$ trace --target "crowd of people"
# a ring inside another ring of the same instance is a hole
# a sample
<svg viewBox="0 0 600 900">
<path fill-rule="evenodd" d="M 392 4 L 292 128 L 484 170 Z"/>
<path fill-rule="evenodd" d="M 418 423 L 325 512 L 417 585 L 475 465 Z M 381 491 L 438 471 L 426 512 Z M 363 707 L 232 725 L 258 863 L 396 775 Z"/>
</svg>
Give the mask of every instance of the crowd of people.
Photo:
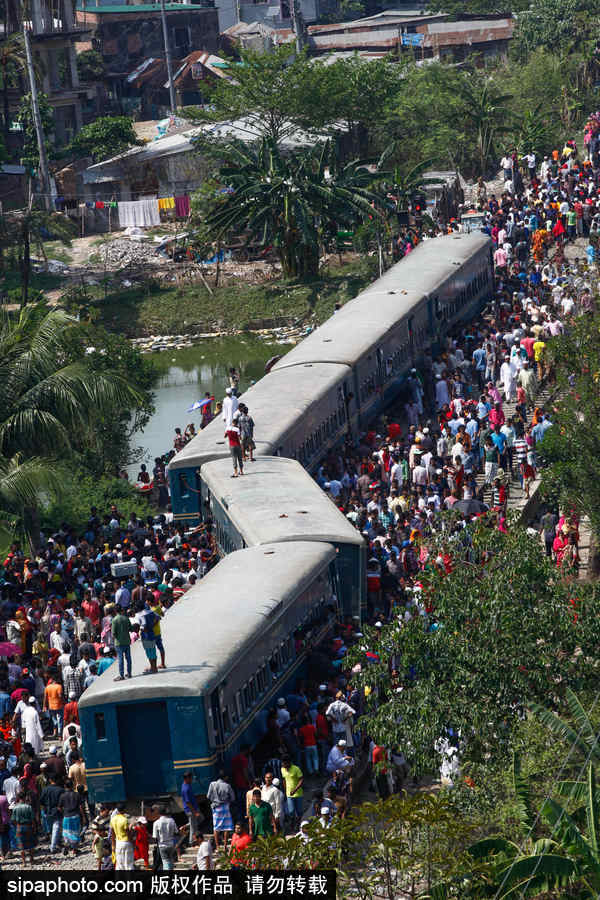
<svg viewBox="0 0 600 900">
<path fill-rule="evenodd" d="M 191 772 L 184 779 L 181 800 L 186 821 L 176 821 L 161 805 L 132 820 L 124 804 L 96 805 L 88 793 L 78 707 L 82 694 L 104 673 L 118 681 L 131 677 L 131 643 L 143 641 L 149 676 L 168 665 L 168 647 L 162 643 L 161 624 L 168 611 L 219 559 L 210 521 L 189 532 L 175 524 L 169 508 L 165 464 L 196 432 L 192 423 L 182 432 L 176 428 L 173 450 L 156 461 L 151 475 L 143 465 L 137 481 L 154 485 L 162 513 L 141 519 L 114 506 L 105 512 L 92 508 L 85 528 L 76 530 L 66 521 L 56 533 L 42 536 L 37 550 L 28 552 L 15 542 L 2 563 L 0 621 L 0 857 L 17 853 L 31 863 L 36 845 L 44 837 L 52 857 L 78 853 L 88 833 L 99 869 L 150 866 L 149 847 L 155 842 L 154 865 L 172 869 L 186 841 L 196 846 L 198 868 L 211 868 L 217 849 L 242 866 L 245 848 L 259 835 L 297 833 L 302 840 L 310 840 L 310 818 L 327 827 L 333 816 L 344 816 L 352 802 L 358 763 L 366 757 L 373 765 L 374 786 L 382 798 L 403 785 L 408 770 L 401 749 L 375 746 L 359 724 L 365 701 L 345 660 L 349 649 L 363 638 L 356 621 L 339 622 L 325 645 L 311 648 L 308 677 L 278 699 L 267 720 L 267 731 L 259 747 L 242 749 L 200 802 L 193 794 Z M 527 497 L 540 462 L 540 445 L 552 422 L 552 409 L 537 404 L 540 387 L 553 381 L 547 350 L 549 341 L 563 333 L 574 318 L 594 311 L 590 263 L 546 257 L 551 246 L 595 229 L 597 196 L 592 168 L 581 161 L 571 141 L 562 152 L 538 165 L 533 154 L 527 155 L 525 176 L 513 153 L 503 157 L 504 190 L 498 199 L 479 186 L 478 195 L 495 248 L 496 292 L 486 317 L 450 333 L 437 356 L 428 355 L 407 375 L 399 408 L 328 455 L 317 472 L 317 481 L 363 536 L 367 546 L 367 622 L 377 628 L 396 617 L 425 616 L 427 628 L 437 625 L 420 592 L 419 577 L 426 566 L 451 567 L 450 555 L 439 551 L 439 536 L 451 535 L 467 545 L 469 519 L 488 510 L 493 526 L 505 532 L 512 473 Z M 247 407 L 239 401 L 239 375 L 231 368 L 223 401 L 205 396 L 198 428 L 220 415 L 229 444 L 235 478 L 253 458 L 255 424 Z M 576 518 L 548 508 L 540 521 L 540 539 L 559 567 L 577 572 L 579 525 Z M 118 563 L 131 563 L 131 575 L 118 577 Z"/>
</svg>

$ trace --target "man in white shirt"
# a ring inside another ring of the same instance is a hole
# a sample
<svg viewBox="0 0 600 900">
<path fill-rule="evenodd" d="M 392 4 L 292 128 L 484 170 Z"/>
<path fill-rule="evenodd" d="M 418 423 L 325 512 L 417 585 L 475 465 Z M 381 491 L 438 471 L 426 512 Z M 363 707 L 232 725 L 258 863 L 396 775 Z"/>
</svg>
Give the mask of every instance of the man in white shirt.
<svg viewBox="0 0 600 900">
<path fill-rule="evenodd" d="M 201 842 L 198 848 L 196 859 L 196 866 L 198 870 L 209 870 L 213 869 L 213 851 L 212 838 L 207 838 Z"/>
<path fill-rule="evenodd" d="M 449 404 L 450 400 L 447 383 L 439 373 L 436 377 L 435 391 L 436 407 L 437 411 L 439 412 L 445 404 Z"/>
<path fill-rule="evenodd" d="M 174 820 L 172 817 L 165 815 L 164 807 L 160 806 L 156 808 L 159 813 L 159 818 L 153 823 L 153 838 L 156 840 L 164 870 L 173 870 L 176 856 L 175 844 L 177 833 L 177 828 Z"/>
<path fill-rule="evenodd" d="M 273 778 L 273 773 L 267 770 L 264 777 L 264 783 L 261 788 L 261 798 L 264 802 L 269 803 L 272 809 L 275 822 L 275 830 L 283 832 L 284 812 L 284 797 L 283 793 L 279 788 L 279 780 Z"/>
<path fill-rule="evenodd" d="M 350 745 L 353 746 L 352 727 L 352 722 L 355 711 L 349 704 L 344 701 L 342 692 L 338 691 L 336 695 L 336 699 L 329 705 L 326 711 L 326 718 L 331 722 L 334 741 L 341 738 L 345 738 Z"/>
<path fill-rule="evenodd" d="M 237 396 L 234 395 L 230 386 L 226 390 L 226 395 L 223 401 L 222 408 L 222 417 L 226 428 L 228 428 L 232 425 L 234 413 L 237 411 L 239 402 Z"/>
</svg>

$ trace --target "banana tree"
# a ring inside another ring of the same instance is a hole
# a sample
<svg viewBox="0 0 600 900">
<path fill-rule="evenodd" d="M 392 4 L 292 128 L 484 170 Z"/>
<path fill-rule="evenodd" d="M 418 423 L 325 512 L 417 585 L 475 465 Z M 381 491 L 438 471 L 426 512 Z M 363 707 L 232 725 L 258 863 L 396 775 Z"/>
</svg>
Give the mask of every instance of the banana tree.
<svg viewBox="0 0 600 900">
<path fill-rule="evenodd" d="M 574 726 L 571 725 L 552 711 L 537 703 L 533 702 L 528 705 L 530 710 L 549 731 L 579 753 L 583 758 L 596 764 L 600 764 L 600 747 L 598 743 L 600 736 L 578 698 L 571 688 L 566 688 L 565 695 Z"/>
<path fill-rule="evenodd" d="M 598 839 L 600 820 L 595 770 L 591 763 L 587 768 L 587 777 L 585 782 L 559 782 L 555 792 L 567 801 L 564 806 L 552 798 L 545 799 L 535 819 L 532 814 L 529 784 L 515 767 L 514 784 L 521 812 L 521 826 L 524 836 L 522 844 L 494 835 L 472 845 L 470 852 L 474 859 L 491 858 L 489 885 L 495 898 L 533 897 L 543 891 L 560 891 L 561 897 L 576 896 L 581 900 L 596 900 L 600 893 L 600 857 Z M 533 840 L 532 834 L 543 824 L 551 830 L 549 836 Z M 583 801 L 583 806 L 569 814 L 567 806 Z"/>
</svg>

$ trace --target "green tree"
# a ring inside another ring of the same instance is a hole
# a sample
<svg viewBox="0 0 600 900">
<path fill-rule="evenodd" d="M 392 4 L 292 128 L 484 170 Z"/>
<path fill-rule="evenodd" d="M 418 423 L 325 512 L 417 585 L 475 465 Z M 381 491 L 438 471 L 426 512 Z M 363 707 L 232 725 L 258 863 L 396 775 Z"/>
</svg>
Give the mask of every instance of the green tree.
<svg viewBox="0 0 600 900">
<path fill-rule="evenodd" d="M 548 705 L 564 683 L 580 691 L 594 683 L 594 648 L 600 632 L 596 621 L 597 599 L 594 589 L 561 580 L 560 573 L 546 560 L 540 542 L 514 523 L 506 536 L 483 520 L 468 535 L 450 525 L 451 545 L 432 542 L 428 549 L 431 562 L 422 575 L 423 590 L 420 603 L 431 608 L 438 624 L 432 631 L 418 614 L 405 623 L 403 618 L 378 631 L 365 626 L 365 640 L 350 653 L 349 666 L 360 663 L 363 671 L 355 677 L 370 690 L 364 722 L 364 730 L 384 745 L 401 747 L 416 774 L 436 771 L 439 764 L 434 744 L 449 726 L 464 737 L 461 759 L 466 763 L 505 758 L 511 748 L 513 731 L 528 700 Z M 432 562 L 438 554 L 449 552 L 452 571 L 447 574 Z M 388 664 L 393 654 L 400 676 L 392 685 Z M 366 664 L 366 649 L 379 653 L 380 662 Z M 579 615 L 575 618 L 570 600 L 577 596 Z"/>
<path fill-rule="evenodd" d="M 352 896 L 364 900 L 389 900 L 431 897 L 434 885 L 442 879 L 454 879 L 468 867 L 474 868 L 467 856 L 466 849 L 473 832 L 470 822 L 457 819 L 451 796 L 447 793 L 395 794 L 385 801 L 365 802 L 352 808 L 345 818 L 334 816 L 327 828 L 323 828 L 317 817 L 311 819 L 307 830 L 310 839 L 306 843 L 298 837 L 260 839 L 247 849 L 248 860 L 256 867 L 279 870 L 298 869 L 333 869 L 337 876 L 337 895 L 342 900 Z"/>
<path fill-rule="evenodd" d="M 21 102 L 17 116 L 17 122 L 21 125 L 23 132 L 23 151 L 21 159 L 23 165 L 28 169 L 37 170 L 39 163 L 39 152 L 31 102 L 31 95 L 27 93 Z M 54 132 L 54 123 L 53 110 L 46 94 L 39 92 L 38 101 L 47 155 L 50 160 L 52 155 L 49 137 Z"/>
<path fill-rule="evenodd" d="M 91 423 L 105 416 L 109 418 L 141 399 L 140 393 L 125 377 L 109 369 L 101 370 L 90 364 L 87 353 L 81 351 L 80 324 L 60 310 L 49 311 L 40 304 L 27 306 L 15 319 L 6 318 L 0 326 L 0 397 L 2 405 L 0 420 L 0 503 L 22 519 L 31 534 L 33 500 L 42 488 L 51 491 L 57 487 L 54 460 L 71 454 L 79 434 Z"/>
<path fill-rule="evenodd" d="M 116 155 L 132 146 L 140 143 L 133 127 L 132 120 L 125 116 L 105 116 L 97 119 L 81 128 L 70 145 L 70 150 L 75 154 L 82 157 L 91 156 L 96 162 Z"/>
<path fill-rule="evenodd" d="M 18 74 L 26 71 L 26 58 L 23 37 L 19 33 L 7 39 L 0 44 L 0 68 L 2 75 L 3 109 L 4 136 L 8 138 L 11 122 L 9 99 L 10 86 L 14 86 Z"/>
<path fill-rule="evenodd" d="M 210 95 L 210 107 L 206 109 L 188 108 L 185 115 L 200 122 L 217 122 L 240 119 L 250 124 L 258 134 L 276 143 L 297 129 L 300 121 L 305 122 L 310 98 L 308 88 L 314 81 L 310 79 L 311 64 L 304 54 L 296 55 L 294 45 L 283 45 L 268 53 L 242 50 L 240 62 L 230 61 L 231 78 L 217 80 L 212 87 Z M 316 107 L 310 116 L 318 126 L 322 124 L 321 111 Z"/>
<path fill-rule="evenodd" d="M 565 693 L 565 698 L 573 724 L 557 715 L 553 710 L 536 703 L 530 703 L 529 708 L 536 718 L 556 737 L 563 741 L 585 761 L 591 760 L 595 764 L 600 763 L 600 748 L 598 744 L 598 730 L 592 722 L 589 714 L 574 691 L 567 687 Z"/>
<path fill-rule="evenodd" d="M 376 196 L 368 191 L 369 173 L 353 164 L 339 169 L 331 146 L 325 143 L 312 149 L 283 154 L 277 144 L 265 139 L 256 147 L 230 143 L 221 145 L 218 152 L 225 163 L 218 174 L 222 183 L 233 189 L 208 217 L 207 221 L 217 238 L 233 232 L 245 233 L 265 246 L 273 245 L 279 256 L 285 276 L 310 280 L 318 274 L 319 250 L 324 238 L 336 231 L 338 225 L 351 225 L 365 216 L 375 214 L 372 205 Z"/>
<path fill-rule="evenodd" d="M 472 131 L 475 137 L 478 160 L 478 172 L 485 176 L 491 165 L 496 163 L 497 141 L 500 136 L 510 132 L 508 104 L 511 99 L 511 94 L 501 93 L 490 77 L 471 74 L 462 77 L 459 89 L 467 129 Z"/>
<path fill-rule="evenodd" d="M 515 32 L 513 54 L 522 59 L 537 48 L 541 47 L 560 56 L 564 56 L 576 49 L 586 45 L 590 39 L 595 40 L 596 29 L 594 23 L 594 19 L 598 12 L 598 2 L 586 0 L 536 0 L 538 1 L 519 13 Z"/>
<path fill-rule="evenodd" d="M 58 213 L 48 212 L 32 205 L 26 209 L 10 217 L 5 217 L 0 224 L 0 247 L 15 256 L 21 279 L 21 302 L 23 306 L 28 302 L 31 273 L 31 254 L 32 246 L 38 246 L 41 255 L 45 258 L 44 242 L 50 233 L 53 239 L 61 241 L 65 246 L 69 246 L 72 238 L 76 233 L 76 226 L 68 219 Z"/>
<path fill-rule="evenodd" d="M 574 509 L 582 516 L 588 516 L 592 530 L 596 536 L 600 536 L 600 459 L 597 451 L 600 435 L 600 314 L 582 316 L 570 324 L 568 333 L 551 343 L 548 350 L 556 375 L 559 397 L 549 414 L 553 427 L 548 429 L 538 449 L 546 464 L 542 471 L 542 483 L 544 490 L 558 498 L 562 509 Z"/>
<path fill-rule="evenodd" d="M 375 127 L 379 143 L 382 148 L 393 145 L 394 152 L 389 162 L 407 168 L 419 165 L 424 158 L 432 159 L 434 164 L 444 169 L 459 169 L 470 175 L 474 169 L 474 135 L 468 127 L 463 112 L 464 104 L 460 93 L 461 75 L 454 67 L 436 62 L 424 67 L 418 67 L 412 62 L 406 66 L 402 87 L 398 92 L 390 96 L 380 121 Z"/>
<path fill-rule="evenodd" d="M 523 801 L 522 831 L 526 837 L 522 843 L 516 843 L 499 836 L 487 838 L 471 847 L 473 857 L 493 856 L 493 865 L 491 881 L 497 897 L 508 898 L 539 896 L 540 892 L 552 892 L 551 896 L 576 897 L 582 900 L 596 900 L 600 891 L 600 857 L 597 838 L 600 821 L 600 811 L 594 765 L 587 765 L 587 779 L 582 782 L 558 782 L 554 792 L 568 802 L 564 805 L 551 798 L 544 800 L 536 819 L 528 805 L 529 787 L 525 779 L 516 780 L 516 789 Z M 550 836 L 531 841 L 537 819 L 550 830 Z M 583 802 L 583 806 L 570 813 L 567 806 L 573 802 Z"/>
<path fill-rule="evenodd" d="M 77 55 L 77 67 L 80 80 L 84 82 L 91 82 L 103 79 L 106 73 L 106 69 L 102 55 L 98 50 L 91 49 L 82 52 Z"/>
</svg>

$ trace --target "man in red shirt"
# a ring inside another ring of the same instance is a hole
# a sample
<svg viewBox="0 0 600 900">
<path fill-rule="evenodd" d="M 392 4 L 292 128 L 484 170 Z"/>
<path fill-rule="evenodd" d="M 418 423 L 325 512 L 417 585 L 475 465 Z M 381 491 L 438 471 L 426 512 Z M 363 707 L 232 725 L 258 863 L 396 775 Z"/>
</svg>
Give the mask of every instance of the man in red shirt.
<svg viewBox="0 0 600 900">
<path fill-rule="evenodd" d="M 228 442 L 233 464 L 233 473 L 231 477 L 237 477 L 239 468 L 239 474 L 243 476 L 243 460 L 240 435 L 239 429 L 235 423 L 235 414 L 233 423 L 229 426 L 225 432 L 225 436 L 228 440 Z"/>
<path fill-rule="evenodd" d="M 307 774 L 317 774 L 319 770 L 319 762 L 317 746 L 317 734 L 316 727 L 307 718 L 298 730 L 305 753 Z"/>
<path fill-rule="evenodd" d="M 380 745 L 376 745 L 373 749 L 372 754 L 372 764 L 375 775 L 375 780 L 380 798 L 386 800 L 390 793 L 387 775 L 387 768 L 383 765 L 386 761 L 387 757 L 386 751 L 384 747 Z"/>
<path fill-rule="evenodd" d="M 234 833 L 230 843 L 231 851 L 230 855 L 231 865 L 233 869 L 247 868 L 248 863 L 244 852 L 252 842 L 252 838 L 248 833 L 244 824 L 240 822 L 235 825 Z"/>
</svg>

